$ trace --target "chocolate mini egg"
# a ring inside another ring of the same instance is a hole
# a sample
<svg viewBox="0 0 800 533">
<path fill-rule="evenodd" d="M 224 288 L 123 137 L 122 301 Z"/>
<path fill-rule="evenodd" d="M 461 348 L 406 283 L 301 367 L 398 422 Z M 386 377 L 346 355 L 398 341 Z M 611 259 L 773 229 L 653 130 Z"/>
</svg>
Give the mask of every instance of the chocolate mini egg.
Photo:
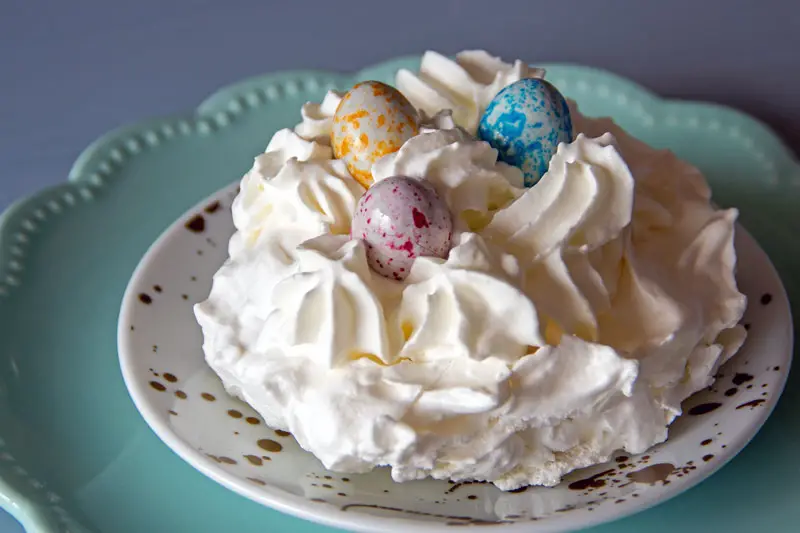
<svg viewBox="0 0 800 533">
<path fill-rule="evenodd" d="M 393 87 L 377 81 L 365 81 L 354 86 L 343 98 L 334 114 L 331 135 L 331 141 L 335 157 L 344 160 L 351 175 L 365 187 L 369 187 L 373 181 L 371 170 L 372 165 L 378 158 L 398 150 L 404 142 L 418 133 L 419 119 L 417 111 L 401 93 Z"/>
<path fill-rule="evenodd" d="M 358 202 L 351 229 L 351 238 L 365 240 L 368 262 L 372 269 L 389 279 L 402 280 L 406 278 L 415 259 L 420 256 L 448 257 L 452 235 L 452 218 L 447 206 L 439 197 L 433 188 L 419 180 L 403 176 L 396 176 L 381 180 L 368 189 Z"/>
<path fill-rule="evenodd" d="M 555 153 L 559 143 L 572 141 L 572 123 L 569 108 L 565 99 L 554 86 L 542 79 L 528 78 L 511 84 L 499 92 L 490 103 L 479 122 L 478 137 L 487 142 L 497 149 L 501 160 L 522 170 L 526 187 L 533 186 L 548 169 L 550 160 Z"/>
</svg>

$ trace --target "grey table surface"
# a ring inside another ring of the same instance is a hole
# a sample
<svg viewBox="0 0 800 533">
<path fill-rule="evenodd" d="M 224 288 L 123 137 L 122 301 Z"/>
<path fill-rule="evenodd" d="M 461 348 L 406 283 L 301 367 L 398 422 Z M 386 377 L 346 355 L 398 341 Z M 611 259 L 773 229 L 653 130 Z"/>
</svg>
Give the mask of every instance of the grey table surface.
<svg viewBox="0 0 800 533">
<path fill-rule="evenodd" d="M 192 107 L 217 88 L 244 77 L 280 69 L 315 68 L 349 71 L 398 55 L 421 53 L 428 48 L 451 54 L 464 48 L 484 48 L 507 59 L 523 58 L 533 62 L 573 62 L 604 68 L 633 79 L 664 96 L 719 102 L 744 110 L 771 125 L 797 153 L 800 143 L 800 3 L 791 1 L 673 0 L 669 2 L 615 1 L 512 1 L 504 2 L 447 0 L 280 2 L 251 0 L 121 1 L 0 0 L 0 212 L 18 198 L 64 180 L 72 163 L 81 150 L 101 134 L 123 124 Z M 0 510 L 0 533 L 20 533 L 23 528 Z"/>
</svg>

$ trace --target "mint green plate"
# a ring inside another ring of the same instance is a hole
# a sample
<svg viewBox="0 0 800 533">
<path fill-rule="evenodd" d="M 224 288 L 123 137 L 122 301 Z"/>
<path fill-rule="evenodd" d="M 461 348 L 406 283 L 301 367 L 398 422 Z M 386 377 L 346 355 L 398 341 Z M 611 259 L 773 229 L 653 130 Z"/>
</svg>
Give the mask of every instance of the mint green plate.
<svg viewBox="0 0 800 533">
<path fill-rule="evenodd" d="M 119 370 L 116 351 L 117 315 L 123 292 L 136 264 L 161 231 L 196 202 L 243 174 L 274 131 L 297 122 L 302 102 L 320 99 L 328 87 L 346 88 L 356 79 L 377 79 L 391 82 L 398 67 L 417 68 L 418 58 L 402 58 L 364 70 L 352 77 L 318 72 L 281 73 L 244 81 L 216 93 L 192 113 L 147 122 L 113 132 L 89 147 L 75 164 L 67 182 L 14 205 L 0 218 L 0 444 L 0 503 L 32 533 L 93 531 L 97 532 L 186 531 L 194 532 L 333 531 L 268 509 L 224 489 L 183 462 L 153 435 L 128 398 Z M 710 180 L 718 204 L 739 206 L 742 224 L 756 237 L 775 263 L 793 300 L 800 296 L 800 248 L 793 243 L 800 224 L 800 167 L 785 147 L 761 123 L 729 109 L 705 104 L 662 101 L 634 84 L 610 74 L 582 67 L 548 64 L 548 76 L 589 115 L 609 114 L 632 133 L 657 147 L 667 147 L 698 166 Z M 793 474 L 800 469 L 800 425 L 795 423 L 800 391 L 795 371 L 774 414 L 750 446 L 715 476 L 668 503 L 592 531 L 625 532 L 794 530 L 800 519 L 800 488 Z M 205 287 L 198 287 L 192 299 L 202 299 Z"/>
</svg>

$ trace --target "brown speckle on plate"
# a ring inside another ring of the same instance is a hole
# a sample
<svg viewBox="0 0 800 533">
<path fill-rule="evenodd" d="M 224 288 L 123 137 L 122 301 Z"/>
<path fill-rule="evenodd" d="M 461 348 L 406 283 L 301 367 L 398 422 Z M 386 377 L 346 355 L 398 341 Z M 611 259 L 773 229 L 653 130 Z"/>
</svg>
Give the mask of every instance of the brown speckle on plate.
<svg viewBox="0 0 800 533">
<path fill-rule="evenodd" d="M 720 407 L 723 404 L 716 402 L 710 402 L 708 403 L 704 403 L 693 407 L 689 410 L 689 414 L 694 416 L 703 415 L 713 411 Z"/>
<path fill-rule="evenodd" d="M 257 441 L 257 445 L 261 448 L 267 451 L 271 452 L 276 453 L 280 452 L 283 448 L 281 444 L 273 440 L 269 439 L 261 439 Z"/>
<path fill-rule="evenodd" d="M 205 220 L 203 216 L 198 214 L 193 217 L 188 221 L 186 222 L 185 227 L 191 231 L 197 233 L 202 233 L 205 229 Z"/>
<path fill-rule="evenodd" d="M 748 402 L 743 403 L 736 407 L 737 410 L 743 409 L 748 407 L 752 409 L 764 403 L 765 401 L 764 399 L 760 398 L 758 399 L 752 400 Z"/>
<path fill-rule="evenodd" d="M 253 455 L 248 454 L 243 456 L 253 465 L 257 466 L 261 466 L 263 465 L 263 461 L 259 456 Z"/>
<path fill-rule="evenodd" d="M 145 293 L 140 293 L 138 297 L 140 301 L 144 304 L 148 305 L 152 303 L 152 297 Z"/>
<path fill-rule="evenodd" d="M 615 469 L 611 469 L 593 475 L 587 478 L 573 482 L 568 486 L 570 490 L 585 490 L 589 488 L 600 488 L 606 485 L 607 480 L 603 479 L 606 476 L 615 473 Z"/>
<path fill-rule="evenodd" d="M 157 381 L 150 381 L 149 383 L 152 388 L 160 392 L 166 391 L 166 387 L 161 383 Z"/>
<path fill-rule="evenodd" d="M 658 463 L 627 474 L 627 477 L 633 481 L 639 483 L 654 484 L 659 481 L 663 481 L 666 485 L 667 481 L 667 477 L 675 470 L 675 465 L 668 463 Z"/>
</svg>

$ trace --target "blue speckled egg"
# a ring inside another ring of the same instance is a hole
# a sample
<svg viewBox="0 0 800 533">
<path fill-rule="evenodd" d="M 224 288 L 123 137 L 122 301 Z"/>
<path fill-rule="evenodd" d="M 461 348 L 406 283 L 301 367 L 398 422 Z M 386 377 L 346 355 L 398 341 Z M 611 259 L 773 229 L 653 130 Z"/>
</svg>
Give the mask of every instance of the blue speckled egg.
<svg viewBox="0 0 800 533">
<path fill-rule="evenodd" d="M 490 103 L 480 121 L 478 132 L 479 138 L 490 143 L 499 153 L 500 160 L 522 169 L 526 187 L 533 186 L 547 170 L 551 158 L 555 153 L 559 143 L 572 141 L 572 123 L 568 106 L 564 97 L 556 88 L 545 80 L 530 78 L 520 80 L 508 86 L 498 93 Z"/>
</svg>

